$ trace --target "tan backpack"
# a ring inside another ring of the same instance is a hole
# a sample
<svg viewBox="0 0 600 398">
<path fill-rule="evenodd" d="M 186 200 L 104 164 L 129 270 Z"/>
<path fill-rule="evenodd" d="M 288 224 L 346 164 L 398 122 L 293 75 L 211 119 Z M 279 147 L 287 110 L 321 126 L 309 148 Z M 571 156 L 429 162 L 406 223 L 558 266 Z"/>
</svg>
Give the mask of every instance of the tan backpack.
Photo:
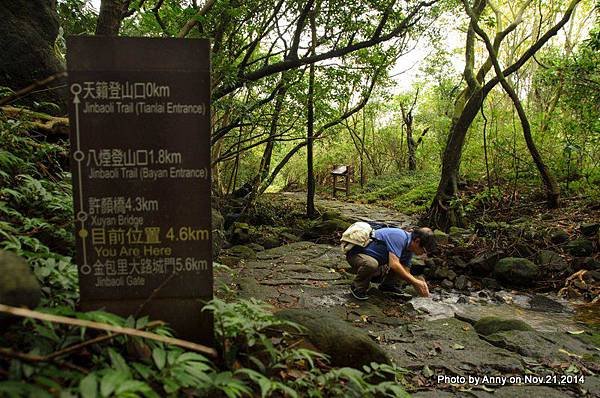
<svg viewBox="0 0 600 398">
<path fill-rule="evenodd" d="M 356 245 L 362 247 L 366 247 L 373 239 L 373 228 L 366 222 L 359 221 L 354 223 L 344 231 L 340 240 L 341 242 L 341 248 L 344 253 L 346 253 L 352 249 Z"/>
</svg>

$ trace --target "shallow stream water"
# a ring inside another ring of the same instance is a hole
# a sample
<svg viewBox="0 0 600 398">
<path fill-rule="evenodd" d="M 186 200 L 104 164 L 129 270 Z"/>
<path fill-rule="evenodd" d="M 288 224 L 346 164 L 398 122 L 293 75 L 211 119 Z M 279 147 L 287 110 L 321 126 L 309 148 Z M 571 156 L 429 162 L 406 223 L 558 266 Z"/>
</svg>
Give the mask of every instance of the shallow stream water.
<svg viewBox="0 0 600 398">
<path fill-rule="evenodd" d="M 422 313 L 424 318 L 430 320 L 452 317 L 456 314 L 460 317 L 473 320 L 488 316 L 496 316 L 502 318 L 520 319 L 539 331 L 550 332 L 558 331 L 565 332 L 577 331 L 598 321 L 600 317 L 600 305 L 582 305 L 578 303 L 572 303 L 552 295 L 529 295 L 522 292 L 514 292 L 502 291 L 494 292 L 483 290 L 468 294 L 456 292 L 433 292 L 429 298 L 416 297 L 408 301 L 415 309 Z"/>
</svg>

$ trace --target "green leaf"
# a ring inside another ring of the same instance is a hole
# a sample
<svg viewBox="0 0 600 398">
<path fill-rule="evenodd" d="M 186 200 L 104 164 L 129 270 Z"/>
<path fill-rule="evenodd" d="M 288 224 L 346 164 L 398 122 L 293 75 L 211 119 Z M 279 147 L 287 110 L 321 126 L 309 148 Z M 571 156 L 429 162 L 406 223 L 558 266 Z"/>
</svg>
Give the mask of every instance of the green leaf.
<svg viewBox="0 0 600 398">
<path fill-rule="evenodd" d="M 177 357 L 176 362 L 176 363 L 180 363 L 190 361 L 205 362 L 209 362 L 207 358 L 200 354 L 195 353 L 191 352 L 187 352 Z"/>
<path fill-rule="evenodd" d="M 91 373 L 80 381 L 79 387 L 82 398 L 96 398 L 98 390 L 98 381 L 95 373 Z"/>
<path fill-rule="evenodd" d="M 127 380 L 129 375 L 121 371 L 113 370 L 109 370 L 102 378 L 100 385 L 100 392 L 103 397 L 107 397 L 111 394 L 116 390 L 118 386 Z"/>
<path fill-rule="evenodd" d="M 139 363 L 136 362 L 131 365 L 142 377 L 142 378 L 147 379 L 152 375 L 153 371 L 147 366 L 143 364 Z"/>
<path fill-rule="evenodd" d="M 141 381 L 133 380 L 128 380 L 123 383 L 119 385 L 115 392 L 117 395 L 122 394 L 128 392 L 146 392 L 150 390 L 150 387 L 145 383 Z"/>
<path fill-rule="evenodd" d="M 108 350 L 112 365 L 115 369 L 123 372 L 129 375 L 130 375 L 131 372 L 129 367 L 123 357 L 112 348 Z"/>
<path fill-rule="evenodd" d="M 166 361 L 166 354 L 165 350 L 159 347 L 155 347 L 152 353 L 152 357 L 154 361 L 155 364 L 160 371 L 164 368 Z"/>
</svg>

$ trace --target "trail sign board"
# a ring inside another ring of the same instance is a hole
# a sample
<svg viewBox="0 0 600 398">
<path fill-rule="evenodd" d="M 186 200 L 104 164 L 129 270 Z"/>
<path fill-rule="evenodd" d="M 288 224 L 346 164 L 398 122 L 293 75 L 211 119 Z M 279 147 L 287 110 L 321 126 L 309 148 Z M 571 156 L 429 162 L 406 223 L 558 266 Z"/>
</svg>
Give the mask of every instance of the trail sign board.
<svg viewBox="0 0 600 398">
<path fill-rule="evenodd" d="M 76 245 L 82 310 L 102 308 L 121 315 L 148 316 L 169 322 L 179 337 L 211 345 L 213 337 L 212 317 L 200 311 L 204 302 L 212 298 L 213 281 L 211 247 L 210 100 L 210 69 L 209 42 L 204 40 L 95 37 L 70 37 L 67 41 L 67 61 L 69 80 L 69 111 L 71 131 L 71 162 L 75 216 Z"/>
</svg>

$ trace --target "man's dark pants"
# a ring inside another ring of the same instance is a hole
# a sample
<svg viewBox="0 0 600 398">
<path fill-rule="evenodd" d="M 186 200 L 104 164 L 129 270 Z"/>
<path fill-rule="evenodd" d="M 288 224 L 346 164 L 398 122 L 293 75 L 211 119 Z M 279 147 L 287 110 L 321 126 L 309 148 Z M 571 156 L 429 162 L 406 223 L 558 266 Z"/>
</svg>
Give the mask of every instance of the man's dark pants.
<svg viewBox="0 0 600 398">
<path fill-rule="evenodd" d="M 401 280 L 400 276 L 390 269 L 388 264 L 379 265 L 376 259 L 365 254 L 360 253 L 356 254 L 347 254 L 346 259 L 352 268 L 350 272 L 356 274 L 356 276 L 352 284 L 352 288 L 366 292 L 369 287 L 370 282 L 381 283 L 381 285 L 390 286 L 399 285 Z"/>
</svg>

